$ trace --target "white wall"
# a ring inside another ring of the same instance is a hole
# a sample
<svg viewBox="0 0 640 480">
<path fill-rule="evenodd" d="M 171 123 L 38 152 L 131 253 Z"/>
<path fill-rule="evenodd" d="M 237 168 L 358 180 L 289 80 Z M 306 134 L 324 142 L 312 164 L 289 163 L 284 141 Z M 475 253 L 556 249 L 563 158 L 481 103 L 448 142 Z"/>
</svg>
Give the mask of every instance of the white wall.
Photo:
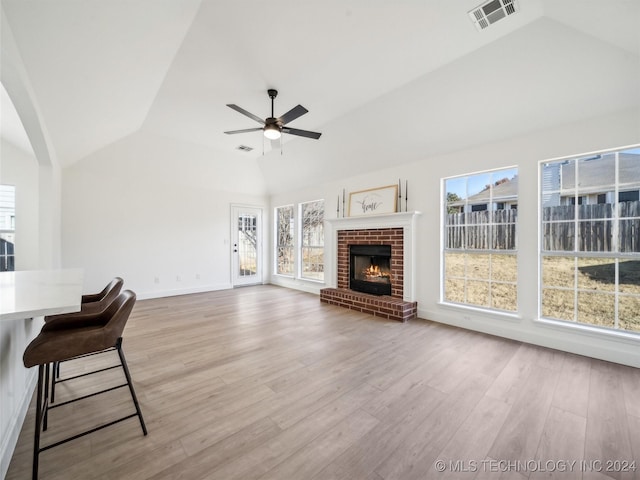
<svg viewBox="0 0 640 480">
<path fill-rule="evenodd" d="M 8 466 L 14 446 L 21 428 L 24 415 L 32 393 L 33 372 L 23 367 L 22 357 L 25 346 L 39 333 L 42 323 L 42 318 L 24 320 L 0 321 L 0 477 L 1 479 Z M 29 154 L 3 139 L 0 145 L 0 183 L 14 185 L 16 189 L 16 270 L 38 269 L 40 260 L 39 241 L 39 170 L 37 161 L 34 156 Z"/>
<path fill-rule="evenodd" d="M 121 276 L 125 281 L 125 287 L 134 290 L 140 298 L 146 298 L 231 288 L 230 204 L 239 204 L 265 207 L 268 202 L 255 160 L 240 161 L 224 157 L 207 148 L 146 133 L 139 132 L 96 153 L 63 171 L 63 266 L 85 269 L 85 291 L 99 291 L 113 276 Z"/>
<path fill-rule="evenodd" d="M 400 177 L 409 181 L 409 209 L 423 212 L 418 221 L 416 283 L 419 317 L 528 342 L 640 367 L 640 338 L 636 341 L 624 340 L 607 335 L 588 333 L 565 327 L 553 327 L 537 322 L 538 222 L 538 162 L 545 159 L 640 143 L 640 113 L 636 108 L 602 117 L 531 133 L 504 141 L 466 149 L 412 163 L 347 178 L 340 181 L 272 195 L 271 207 L 325 197 L 327 218 L 335 217 L 337 197 L 344 187 L 349 192 L 396 183 Z M 513 165 L 519 166 L 519 214 L 518 237 L 519 245 L 518 268 L 519 317 L 514 318 L 440 304 L 440 251 L 441 245 L 440 224 L 441 178 Z M 272 282 L 303 290 L 318 291 L 318 287 L 297 279 L 292 280 L 272 275 Z"/>
<path fill-rule="evenodd" d="M 39 197 L 38 193 L 39 183 L 39 173 L 38 164 L 34 156 L 27 153 L 8 142 L 2 141 L 0 148 L 2 155 L 0 163 L 0 184 L 16 185 L 16 270 L 28 270 L 37 269 L 39 265 Z"/>
</svg>

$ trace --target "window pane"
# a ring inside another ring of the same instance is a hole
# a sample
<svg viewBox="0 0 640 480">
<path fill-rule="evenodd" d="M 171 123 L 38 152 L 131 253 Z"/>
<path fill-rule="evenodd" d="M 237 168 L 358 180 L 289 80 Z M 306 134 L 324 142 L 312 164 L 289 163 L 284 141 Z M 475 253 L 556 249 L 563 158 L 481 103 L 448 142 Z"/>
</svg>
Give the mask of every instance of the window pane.
<svg viewBox="0 0 640 480">
<path fill-rule="evenodd" d="M 578 258 L 578 268 L 577 285 L 579 289 L 584 289 L 606 291 L 612 292 L 615 291 L 615 260 L 608 258 Z"/>
<path fill-rule="evenodd" d="M 544 288 L 542 294 L 542 316 L 548 318 L 564 320 L 570 321 L 574 321 L 574 291 L 570 290 L 561 290 L 548 288 Z"/>
<path fill-rule="evenodd" d="M 628 201 L 619 199 L 618 208 L 618 216 L 622 218 L 635 217 L 640 217 L 640 202 L 636 200 L 634 201 Z M 618 196 L 624 198 L 623 191 Z"/>
<path fill-rule="evenodd" d="M 640 332 L 640 297 L 634 296 L 621 295 L 619 298 L 619 328 L 626 330 L 637 332 Z"/>
<path fill-rule="evenodd" d="M 257 274 L 257 215 L 246 214 L 238 217 L 238 236 L 239 242 L 237 247 L 239 260 L 238 264 L 239 270 L 236 274 L 241 277 L 246 276 L 252 276 Z"/>
<path fill-rule="evenodd" d="M 573 257 L 542 257 L 541 314 L 550 318 L 570 319 L 574 309 L 570 304 L 572 300 L 576 306 L 575 321 L 586 324 L 637 331 L 637 300 L 640 296 L 640 221 L 640 147 L 629 150 L 592 155 L 584 158 L 551 162 L 541 166 L 543 176 L 541 197 L 542 219 L 542 251 L 570 251 L 575 247 Z M 577 213 L 577 219 L 573 219 L 572 210 Z M 599 252 L 597 256 L 587 252 Z"/>
<path fill-rule="evenodd" d="M 578 221 L 579 237 L 579 246 L 578 250 L 583 251 L 595 251 L 608 252 L 613 251 L 612 246 L 612 221 Z"/>
<path fill-rule="evenodd" d="M 489 279 L 490 257 L 488 254 L 467 254 L 467 265 L 466 272 L 467 278 L 480 279 Z"/>
<path fill-rule="evenodd" d="M 482 174 L 472 175 L 467 177 L 467 189 L 468 195 L 467 197 L 468 203 L 472 204 L 485 203 L 489 201 L 490 195 L 491 177 L 492 179 L 491 173 L 480 173 Z"/>
<path fill-rule="evenodd" d="M 15 186 L 9 185 L 0 185 L 0 272 L 15 270 Z"/>
<path fill-rule="evenodd" d="M 468 280 L 467 283 L 467 303 L 479 306 L 486 307 L 490 307 L 489 298 L 489 281 L 484 281 Z"/>
<path fill-rule="evenodd" d="M 324 200 L 302 203 L 301 205 L 302 229 L 302 243 L 301 254 L 302 268 L 301 277 L 316 280 L 324 280 L 324 274 Z"/>
<path fill-rule="evenodd" d="M 640 149 L 639 148 L 623 151 L 619 153 L 619 162 L 618 166 L 619 170 L 618 174 L 621 191 L 632 190 L 634 186 L 636 190 L 640 188 Z"/>
<path fill-rule="evenodd" d="M 459 253 L 445 253 L 445 275 L 447 278 L 452 277 L 464 277 L 465 273 L 465 254 Z"/>
<path fill-rule="evenodd" d="M 542 258 L 542 282 L 545 287 L 574 287 L 575 267 L 574 257 L 558 257 L 546 256 Z"/>
<path fill-rule="evenodd" d="M 277 273 L 281 274 L 292 275 L 294 271 L 294 227 L 293 206 L 285 206 L 276 209 L 276 237 L 276 241 L 277 245 L 276 249 L 277 257 Z"/>
<path fill-rule="evenodd" d="M 578 322 L 601 326 L 614 328 L 615 324 L 615 296 L 611 294 L 605 294 L 589 292 L 578 292 Z"/>
<path fill-rule="evenodd" d="M 15 235 L 12 233 L 0 233 L 0 272 L 9 271 L 15 271 Z"/>
<path fill-rule="evenodd" d="M 619 291 L 622 293 L 640 294 L 640 260 L 619 260 Z"/>
<path fill-rule="evenodd" d="M 492 306 L 495 308 L 514 312 L 517 311 L 517 284 L 510 284 L 492 283 Z"/>
<path fill-rule="evenodd" d="M 312 279 L 321 280 L 324 278 L 324 265 L 323 260 L 324 248 L 310 248 L 304 247 L 302 250 L 303 277 Z"/>
<path fill-rule="evenodd" d="M 491 248 L 497 250 L 515 250 L 516 246 L 516 231 L 517 209 L 498 209 L 491 212 L 492 234 L 492 241 Z"/>
<path fill-rule="evenodd" d="M 465 283 L 464 279 L 447 279 L 445 283 L 445 294 L 444 296 L 446 301 L 458 303 L 465 303 Z"/>
<path fill-rule="evenodd" d="M 636 219 L 632 220 L 621 220 L 619 223 L 619 232 L 618 239 L 620 252 L 640 252 L 640 219 Z"/>
<path fill-rule="evenodd" d="M 450 249 L 455 249 L 464 248 L 464 235 L 465 231 L 464 229 L 463 218 L 464 214 L 448 214 L 449 220 L 453 222 L 455 226 L 447 227 L 446 230 L 447 237 L 446 238 L 445 248 Z M 458 217 L 458 218 L 451 220 L 451 217 Z M 459 225 L 455 225 L 455 224 L 459 221 Z"/>
<path fill-rule="evenodd" d="M 480 223 L 477 221 L 488 218 L 487 212 L 474 212 L 472 213 L 466 214 L 468 220 L 473 222 L 476 224 L 468 224 L 465 228 L 465 243 L 467 249 L 489 249 L 489 225 L 485 223 Z"/>
<path fill-rule="evenodd" d="M 517 237 L 518 172 L 516 167 L 449 179 L 444 182 L 445 194 L 444 203 L 446 210 L 443 216 L 445 250 L 443 254 L 444 274 L 444 300 L 481 307 L 512 311 L 517 311 L 517 263 L 516 259 Z M 503 255 L 491 252 L 510 252 Z"/>
<path fill-rule="evenodd" d="M 575 197 L 576 179 L 576 162 L 575 158 L 570 160 L 561 162 L 554 162 L 554 165 L 558 165 L 558 169 L 553 169 L 553 175 L 557 177 L 557 189 L 563 192 L 563 197 Z M 556 184 L 556 179 L 554 179 L 554 187 Z"/>
<path fill-rule="evenodd" d="M 517 282 L 517 259 L 516 255 L 505 255 L 493 254 L 491 257 L 491 272 L 493 281 Z"/>
<path fill-rule="evenodd" d="M 578 196 L 583 195 L 585 193 L 590 193 L 596 191 L 605 191 L 612 190 L 615 183 L 615 153 L 609 153 L 607 154 L 597 155 L 578 160 Z"/>
<path fill-rule="evenodd" d="M 283 274 L 293 274 L 294 260 L 293 251 L 293 247 L 278 247 L 278 273 Z"/>
<path fill-rule="evenodd" d="M 543 250 L 548 251 L 573 251 L 575 247 L 575 222 L 560 222 L 558 223 L 543 223 Z"/>
</svg>

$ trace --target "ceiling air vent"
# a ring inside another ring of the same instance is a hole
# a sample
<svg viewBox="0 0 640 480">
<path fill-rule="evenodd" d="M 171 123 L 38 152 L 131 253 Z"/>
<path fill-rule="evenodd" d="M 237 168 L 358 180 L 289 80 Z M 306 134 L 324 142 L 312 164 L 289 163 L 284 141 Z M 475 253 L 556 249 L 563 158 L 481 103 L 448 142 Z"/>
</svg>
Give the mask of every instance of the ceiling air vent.
<svg viewBox="0 0 640 480">
<path fill-rule="evenodd" d="M 468 12 L 471 19 L 476 26 L 478 30 L 483 30 L 505 17 L 513 14 L 519 10 L 516 0 L 492 0 L 485 3 Z"/>
<path fill-rule="evenodd" d="M 239 150 L 245 152 L 249 152 L 253 150 L 253 148 L 245 145 L 240 145 L 236 148 Z"/>
</svg>

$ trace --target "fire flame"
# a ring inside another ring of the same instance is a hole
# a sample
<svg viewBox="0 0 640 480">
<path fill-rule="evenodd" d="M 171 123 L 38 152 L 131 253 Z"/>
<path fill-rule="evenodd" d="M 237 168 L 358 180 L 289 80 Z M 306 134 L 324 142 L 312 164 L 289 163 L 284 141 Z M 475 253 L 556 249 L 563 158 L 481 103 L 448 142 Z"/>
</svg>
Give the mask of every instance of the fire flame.
<svg viewBox="0 0 640 480">
<path fill-rule="evenodd" d="M 371 266 L 365 269 L 364 272 L 365 275 L 371 277 L 377 277 L 388 276 L 388 274 L 385 275 L 380 269 L 378 265 L 371 265 Z"/>
</svg>

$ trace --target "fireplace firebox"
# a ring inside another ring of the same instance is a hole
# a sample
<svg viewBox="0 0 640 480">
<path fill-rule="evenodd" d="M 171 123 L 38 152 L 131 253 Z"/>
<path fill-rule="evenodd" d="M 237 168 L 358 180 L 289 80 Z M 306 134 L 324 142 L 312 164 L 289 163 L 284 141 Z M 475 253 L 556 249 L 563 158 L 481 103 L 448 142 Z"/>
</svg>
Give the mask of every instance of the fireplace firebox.
<svg viewBox="0 0 640 480">
<path fill-rule="evenodd" d="M 350 245 L 349 251 L 350 261 L 350 281 L 349 285 L 352 290 L 378 295 L 391 295 L 391 245 Z"/>
</svg>

